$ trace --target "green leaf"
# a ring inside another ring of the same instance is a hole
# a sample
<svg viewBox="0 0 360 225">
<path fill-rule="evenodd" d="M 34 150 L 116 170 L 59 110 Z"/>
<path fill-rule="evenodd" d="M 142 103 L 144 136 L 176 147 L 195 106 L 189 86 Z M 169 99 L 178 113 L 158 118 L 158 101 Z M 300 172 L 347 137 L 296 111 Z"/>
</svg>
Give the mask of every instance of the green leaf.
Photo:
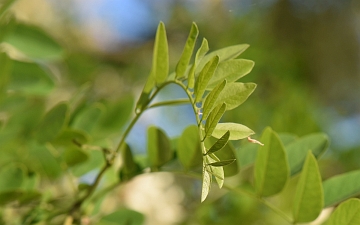
<svg viewBox="0 0 360 225">
<path fill-rule="evenodd" d="M 116 211 L 101 218 L 98 224 L 101 225 L 141 225 L 144 223 L 145 219 L 144 215 L 136 211 L 124 208 Z"/>
<path fill-rule="evenodd" d="M 202 202 L 206 199 L 210 190 L 211 186 L 211 178 L 212 180 L 211 174 L 207 171 L 205 162 L 202 163 L 204 164 L 203 167 L 202 184 L 202 188 L 201 201 Z"/>
<path fill-rule="evenodd" d="M 316 134 L 311 134 L 300 138 L 286 146 L 286 150 L 288 157 L 289 164 L 291 171 L 291 175 L 293 175 L 300 171 L 305 160 L 307 153 L 307 152 L 310 148 L 315 156 L 315 157 L 319 158 L 325 151 L 328 147 L 329 143 L 328 137 L 325 134 L 321 133 L 314 133 Z"/>
<path fill-rule="evenodd" d="M 261 142 L 265 145 L 263 146 L 259 146 L 255 163 L 254 170 L 255 187 L 257 194 L 261 196 L 266 197 L 279 193 L 284 187 L 289 177 L 289 166 L 287 160 L 286 153 L 282 144 L 278 136 L 272 129 L 268 127 L 264 131 L 261 138 Z"/>
<path fill-rule="evenodd" d="M 16 0 L 7 0 L 3 2 L 0 7 L 0 20 L 1 18 L 4 14 L 12 5 Z"/>
<path fill-rule="evenodd" d="M 81 130 L 84 131 L 89 134 L 92 134 L 93 129 L 95 128 L 99 121 L 104 110 L 105 110 L 103 105 L 99 103 L 95 103 L 81 110 L 76 116 L 71 126 L 75 129 Z"/>
<path fill-rule="evenodd" d="M 204 103 L 203 108 L 203 114 L 201 120 L 206 120 L 212 108 L 213 108 L 216 101 L 219 95 L 224 88 L 227 82 L 228 81 L 224 80 L 216 86 L 207 96 Z"/>
<path fill-rule="evenodd" d="M 227 107 L 225 103 L 221 103 L 223 104 L 219 105 L 212 110 L 206 121 L 205 128 L 205 137 L 209 137 L 211 136 L 219 121 L 223 115 L 226 110 L 226 106 Z"/>
<path fill-rule="evenodd" d="M 228 159 L 230 160 L 225 160 L 217 162 L 210 163 L 208 164 L 209 166 L 218 167 L 225 166 L 230 164 L 236 161 L 236 159 Z"/>
<path fill-rule="evenodd" d="M 324 194 L 324 207 L 328 207 L 336 204 L 348 198 L 356 196 L 360 194 L 360 170 L 357 170 L 345 173 L 330 178 L 323 182 Z"/>
<path fill-rule="evenodd" d="M 218 56 L 214 56 L 211 60 L 210 59 L 206 65 L 205 65 L 203 69 L 200 73 L 198 78 L 195 84 L 195 88 L 194 92 L 195 96 L 195 102 L 199 102 L 201 101 L 207 85 L 209 81 L 213 75 L 217 67 L 219 61 L 219 57 Z"/>
<path fill-rule="evenodd" d="M 237 107 L 247 100 L 247 99 L 252 93 L 255 89 L 256 88 L 256 84 L 252 83 L 243 83 L 238 82 L 234 83 L 227 83 L 223 90 L 222 91 L 219 95 L 215 104 L 216 105 L 220 103 L 225 102 L 227 105 L 227 110 L 229 110 L 233 109 Z"/>
<path fill-rule="evenodd" d="M 14 190 L 11 190 L 9 191 L 1 192 L 0 195 L 0 206 L 4 206 L 9 203 L 16 201 L 17 205 L 20 206 L 30 203 L 35 204 L 39 204 L 39 201 L 41 197 L 41 194 L 35 191 Z"/>
<path fill-rule="evenodd" d="M 173 152 L 169 139 L 165 133 L 160 129 L 156 127 L 152 126 L 151 125 L 148 129 L 148 154 L 150 166 L 154 169 L 157 169 L 172 159 L 173 155 Z"/>
<path fill-rule="evenodd" d="M 215 142 L 212 146 L 205 154 L 206 155 L 217 152 L 218 151 L 222 149 L 228 142 L 230 135 L 230 131 L 227 131 L 222 137 Z"/>
<path fill-rule="evenodd" d="M 0 183 L 0 192 L 2 192 L 17 189 L 21 187 L 25 179 L 25 167 L 21 165 L 18 165 L 14 163 L 9 164 L 1 167 L 0 172 L 0 178 L 1 176 Z"/>
<path fill-rule="evenodd" d="M 8 35 L 4 37 L 4 41 L 10 44 L 27 57 L 32 59 L 51 60 L 59 60 L 61 57 L 62 59 L 63 51 L 62 47 L 47 34 L 42 30 L 38 27 L 27 24 L 18 24 L 13 31 L 8 34 Z"/>
<path fill-rule="evenodd" d="M 61 132 L 68 120 L 69 115 L 68 110 L 68 105 L 63 102 L 58 104 L 45 114 L 44 118 L 41 121 L 37 128 L 36 136 L 35 136 L 38 142 L 41 143 L 52 141 Z"/>
<path fill-rule="evenodd" d="M 64 159 L 66 163 L 69 167 L 76 166 L 74 165 L 80 164 L 88 160 L 89 158 L 89 154 L 80 148 L 78 147 L 67 147 L 63 155 Z"/>
<path fill-rule="evenodd" d="M 321 212 L 324 204 L 324 198 L 321 177 L 316 159 L 310 150 L 308 153 L 304 164 L 296 190 L 293 208 L 294 223 L 303 223 L 312 221 L 316 219 Z"/>
<path fill-rule="evenodd" d="M 196 125 L 192 125 L 190 126 L 189 126 L 184 130 L 177 143 L 177 155 L 181 163 L 187 171 L 188 170 L 202 165 L 202 152 L 201 148 L 199 135 L 198 128 Z"/>
<path fill-rule="evenodd" d="M 205 159 L 207 163 L 206 168 L 211 175 L 214 175 L 216 181 L 220 189 L 222 187 L 224 183 L 224 170 L 222 166 L 212 166 L 208 164 L 210 164 L 219 162 L 219 158 L 215 155 L 214 154 L 210 154 L 210 155 L 205 156 Z"/>
<path fill-rule="evenodd" d="M 195 85 L 195 69 L 196 69 L 199 62 L 209 50 L 209 48 L 207 40 L 204 37 L 202 43 L 195 56 L 195 60 L 190 69 L 188 77 L 188 88 L 189 88 L 193 89 Z"/>
<path fill-rule="evenodd" d="M 77 130 L 71 129 L 64 129 L 51 143 L 58 146 L 73 147 L 77 145 L 78 144 L 82 145 L 87 143 L 89 141 L 89 137 L 88 136 L 85 132 Z"/>
<path fill-rule="evenodd" d="M 212 136 L 219 139 L 220 138 L 228 131 L 230 131 L 230 135 L 229 140 L 237 140 L 249 137 L 249 136 L 254 134 L 254 132 L 252 130 L 245 126 L 241 124 L 233 123 L 218 123 L 212 133 Z"/>
<path fill-rule="evenodd" d="M 221 150 L 221 151 L 216 152 L 216 155 L 219 159 L 221 161 L 229 159 L 236 159 L 235 149 L 234 148 L 231 142 L 228 142 Z M 239 163 L 233 163 L 224 167 L 224 173 L 225 177 L 233 176 L 239 173 L 240 168 L 238 164 Z"/>
<path fill-rule="evenodd" d="M 104 162 L 103 152 L 102 151 L 94 150 L 90 150 L 89 153 L 89 159 L 83 163 L 75 165 L 74 166 L 70 168 L 74 176 L 78 177 L 82 176 L 87 173 L 95 169 L 100 167 Z"/>
<path fill-rule="evenodd" d="M 155 80 L 153 76 L 151 74 L 148 78 L 148 79 L 138 100 L 136 104 L 135 111 L 137 114 L 144 110 L 146 107 L 150 102 L 150 96 L 152 91 L 155 86 Z"/>
<path fill-rule="evenodd" d="M 358 199 L 352 198 L 340 204 L 336 209 L 331 215 L 329 219 L 325 224 L 326 225 L 356 225 L 360 224 L 360 200 Z"/>
<path fill-rule="evenodd" d="M 120 179 L 121 181 L 125 181 L 129 180 L 138 174 L 142 173 L 141 172 L 141 169 L 139 165 L 135 162 L 132 152 L 128 144 L 126 144 L 124 148 L 121 151 L 122 167 L 121 165 L 120 172 Z"/>
<path fill-rule="evenodd" d="M 153 54 L 153 59 L 152 68 L 150 76 L 152 76 L 156 82 L 157 85 L 159 85 L 166 81 L 168 75 L 169 69 L 169 60 L 168 45 L 166 33 L 165 26 L 163 22 L 160 22 L 157 29 Z"/>
<path fill-rule="evenodd" d="M 197 25 L 194 23 L 193 23 L 188 37 L 183 51 L 179 61 L 176 67 L 176 77 L 177 79 L 181 78 L 185 76 L 185 74 L 184 74 L 190 61 L 193 51 L 196 41 L 197 37 L 199 33 Z"/>
<path fill-rule="evenodd" d="M 196 69 L 196 73 L 197 73 L 202 70 L 202 69 L 207 62 L 216 55 L 219 56 L 219 62 L 225 61 L 227 60 L 236 58 L 238 56 L 248 48 L 250 46 L 247 44 L 239 44 L 241 45 L 236 45 L 223 48 L 212 52 L 204 56 L 203 58 Z"/>
<path fill-rule="evenodd" d="M 0 53 L 0 66 L 1 64 L 0 73 L 0 96 L 6 92 L 6 87 L 10 79 L 10 75 L 12 66 L 12 61 L 8 56 L 6 53 Z"/>
<path fill-rule="evenodd" d="M 218 67 L 215 72 L 211 80 L 210 80 L 206 89 L 209 90 L 213 89 L 218 83 L 225 79 L 229 82 L 229 83 L 234 82 L 251 72 L 252 68 L 253 68 L 255 63 L 253 61 L 244 59 L 233 59 L 231 60 L 230 60 L 219 63 Z"/>
</svg>

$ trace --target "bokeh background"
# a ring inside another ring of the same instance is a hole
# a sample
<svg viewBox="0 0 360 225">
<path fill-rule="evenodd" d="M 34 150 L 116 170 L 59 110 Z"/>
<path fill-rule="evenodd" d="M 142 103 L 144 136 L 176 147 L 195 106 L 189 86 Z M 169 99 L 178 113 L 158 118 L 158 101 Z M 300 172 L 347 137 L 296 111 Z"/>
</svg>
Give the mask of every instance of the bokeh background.
<svg viewBox="0 0 360 225">
<path fill-rule="evenodd" d="M 55 73 L 62 79 L 61 88 L 54 92 L 52 98 L 57 101 L 68 99 L 74 89 L 90 83 L 92 90 L 92 99 L 116 99 L 129 95 L 138 97 L 150 71 L 155 31 L 159 21 L 164 21 L 167 30 L 170 52 L 170 69 L 174 69 L 187 37 L 192 21 L 196 22 L 200 31 L 200 38 L 207 37 L 211 50 L 247 42 L 251 47 L 240 57 L 255 60 L 255 68 L 243 80 L 257 83 L 258 87 L 252 96 L 240 107 L 225 115 L 224 121 L 232 121 L 244 124 L 259 133 L 267 126 L 271 126 L 275 131 L 295 134 L 301 136 L 314 132 L 324 132 L 329 135 L 331 142 L 330 148 L 320 163 L 324 178 L 360 167 L 360 2 L 356 0 L 135 0 L 18 0 L 11 10 L 19 20 L 41 27 L 57 40 L 66 50 L 64 65 L 57 65 Z M 234 221 L 243 221 L 237 224 L 271 224 L 262 221 L 270 216 L 266 213 L 259 214 L 251 210 L 258 203 L 229 194 L 219 203 L 216 198 L 200 206 L 195 196 L 188 195 L 189 190 L 198 188 L 199 183 L 190 184 L 168 174 L 160 174 L 136 179 L 123 190 L 121 199 L 130 207 L 148 215 L 147 224 L 230 224 Z M 146 127 L 153 124 L 162 127 L 170 137 L 177 137 L 187 125 L 194 123 L 190 108 L 186 106 L 150 110 L 143 116 L 127 140 L 135 152 L 140 154 L 146 151 Z M 176 89 L 168 88 L 158 99 L 181 96 Z M 223 196 L 223 191 L 217 194 Z"/>
</svg>

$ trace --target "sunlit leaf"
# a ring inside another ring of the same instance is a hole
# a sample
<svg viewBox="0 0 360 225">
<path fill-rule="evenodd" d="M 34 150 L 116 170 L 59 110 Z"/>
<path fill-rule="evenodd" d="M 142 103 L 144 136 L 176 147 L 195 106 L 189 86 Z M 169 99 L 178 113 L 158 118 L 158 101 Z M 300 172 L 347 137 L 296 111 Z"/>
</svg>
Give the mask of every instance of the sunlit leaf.
<svg viewBox="0 0 360 225">
<path fill-rule="evenodd" d="M 252 83 L 244 83 L 236 82 L 234 83 L 227 83 L 222 91 L 219 95 L 215 104 L 216 105 L 220 103 L 225 102 L 227 105 L 227 110 L 229 110 L 233 109 L 237 107 L 247 100 L 247 99 L 252 93 L 255 89 L 256 88 L 256 84 Z"/>
<path fill-rule="evenodd" d="M 150 76 L 152 76 L 156 82 L 157 86 L 163 83 L 167 78 L 169 70 L 169 60 L 168 45 L 166 33 L 165 26 L 163 22 L 160 22 L 157 29 L 155 40 L 153 55 L 153 59 L 152 68 Z"/>
<path fill-rule="evenodd" d="M 207 164 L 206 168 L 210 174 L 214 176 L 219 188 L 223 188 L 222 187 L 224 183 L 224 170 L 222 166 L 212 166 L 209 164 L 215 163 L 215 165 L 220 161 L 218 157 L 216 155 L 212 154 L 205 156 L 205 161 L 206 159 Z"/>
<path fill-rule="evenodd" d="M 217 67 L 219 61 L 219 57 L 218 56 L 214 56 L 211 60 L 210 59 L 206 65 L 205 65 L 203 69 L 200 73 L 197 80 L 196 80 L 194 92 L 195 96 L 195 102 L 199 102 L 201 101 L 207 85 L 209 81 L 213 75 Z"/>
<path fill-rule="evenodd" d="M 353 198 L 347 200 L 339 205 L 336 209 L 331 215 L 329 219 L 324 225 L 356 225 L 360 224 L 360 200 L 358 199 Z"/>
<path fill-rule="evenodd" d="M 185 76 L 185 74 L 184 74 L 190 61 L 193 51 L 196 41 L 197 37 L 199 33 L 197 25 L 194 23 L 193 23 L 188 37 L 183 51 L 179 61 L 176 67 L 176 77 L 177 79 L 181 78 Z"/>
<path fill-rule="evenodd" d="M 219 121 L 223 115 L 226 110 L 227 105 L 224 103 L 223 104 L 216 106 L 211 112 L 208 117 L 206 121 L 205 128 L 205 137 L 209 137 L 211 136 Z"/>
<path fill-rule="evenodd" d="M 230 131 L 230 135 L 229 140 L 237 140 L 242 139 L 254 134 L 254 131 L 253 131 L 247 127 L 241 124 L 233 123 L 218 123 L 212 133 L 212 136 L 219 139 L 220 138 L 228 131 Z"/>
<path fill-rule="evenodd" d="M 145 219 L 144 215 L 136 211 L 124 208 L 116 211 L 101 218 L 99 222 L 96 224 L 103 225 L 140 225 L 144 224 Z"/>
<path fill-rule="evenodd" d="M 279 193 L 284 187 L 289 177 L 289 167 L 285 150 L 278 136 L 272 129 L 268 127 L 264 131 L 261 138 L 261 142 L 265 145 L 263 146 L 259 146 L 258 150 L 255 164 L 254 169 L 255 187 L 257 194 L 261 196 L 266 197 Z"/>
<path fill-rule="evenodd" d="M 202 187 L 201 202 L 203 202 L 207 197 L 210 190 L 211 184 L 211 175 L 206 169 L 206 163 L 205 161 L 203 166 L 202 181 Z"/>
<path fill-rule="evenodd" d="M 220 161 L 222 161 L 230 159 L 234 159 L 238 158 L 236 156 L 235 150 L 232 143 L 230 142 L 228 142 L 221 150 L 216 152 L 216 156 L 218 157 Z M 225 178 L 226 177 L 237 175 L 240 170 L 240 168 L 237 162 L 233 163 L 232 163 L 224 167 L 223 166 Z"/>
<path fill-rule="evenodd" d="M 230 135 L 230 131 L 228 131 L 219 139 L 218 139 L 206 153 L 206 155 L 209 154 L 214 153 L 222 149 L 228 142 Z"/>
<path fill-rule="evenodd" d="M 173 155 L 173 151 L 171 147 L 170 141 L 166 134 L 165 135 L 164 131 L 156 127 L 152 126 L 151 125 L 148 129 L 148 154 L 150 165 L 153 169 L 157 169 L 172 159 Z"/>
<path fill-rule="evenodd" d="M 324 203 L 324 198 L 321 177 L 317 163 L 316 159 L 310 150 L 308 153 L 302 170 L 295 194 L 295 198 L 294 202 L 293 209 L 294 222 L 299 223 L 303 223 L 312 221 L 316 219 L 322 210 Z"/>
<path fill-rule="evenodd" d="M 354 197 L 360 194 L 360 170 L 357 170 L 345 173 L 335 176 L 332 177 L 323 182 L 324 194 L 324 207 L 328 207 L 336 204 L 348 198 L 353 197 Z"/>
<path fill-rule="evenodd" d="M 177 156 L 179 159 L 182 165 L 188 170 L 198 166 L 202 166 L 202 155 L 198 127 L 195 125 L 191 125 L 184 130 L 177 143 Z"/>
<path fill-rule="evenodd" d="M 242 59 L 234 59 L 232 60 L 224 61 L 220 63 L 219 64 L 212 78 L 209 82 L 207 88 L 209 90 L 213 89 L 220 82 L 225 79 L 230 83 L 236 81 L 251 72 L 251 71 L 254 66 L 254 62 L 250 60 Z"/>
<path fill-rule="evenodd" d="M 195 58 L 194 62 L 191 66 L 188 77 L 188 88 L 189 88 L 193 89 L 195 85 L 195 69 L 196 69 L 199 62 L 209 50 L 209 48 L 207 40 L 204 37 L 202 43 L 195 56 Z"/>
<path fill-rule="evenodd" d="M 202 120 L 206 120 L 211 111 L 212 107 L 213 108 L 216 101 L 219 95 L 225 86 L 227 81 L 225 80 L 224 80 L 216 86 L 207 96 L 203 105 L 203 109 Z"/>
<path fill-rule="evenodd" d="M 217 162 L 209 163 L 208 165 L 215 167 L 225 166 L 230 164 L 236 161 L 236 159 L 228 159 L 230 160 L 225 160 Z"/>
</svg>

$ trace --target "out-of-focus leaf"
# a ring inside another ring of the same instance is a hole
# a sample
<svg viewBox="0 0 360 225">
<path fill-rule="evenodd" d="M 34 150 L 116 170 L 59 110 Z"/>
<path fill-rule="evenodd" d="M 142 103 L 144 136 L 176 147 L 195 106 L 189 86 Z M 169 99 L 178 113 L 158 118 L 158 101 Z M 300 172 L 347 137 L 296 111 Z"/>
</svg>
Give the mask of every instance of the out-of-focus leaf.
<svg viewBox="0 0 360 225">
<path fill-rule="evenodd" d="M 0 6 L 0 20 L 4 14 L 12 5 L 16 0 L 5 0 Z"/>
<path fill-rule="evenodd" d="M 148 154 L 150 165 L 153 169 L 157 169 L 172 159 L 173 155 L 173 152 L 169 139 L 162 129 L 152 126 L 151 125 L 148 129 Z"/>
<path fill-rule="evenodd" d="M 87 152 L 78 147 L 67 147 L 63 155 L 64 159 L 66 163 L 69 167 L 76 166 L 74 165 L 80 164 L 88 160 L 89 158 L 89 156 Z"/>
<path fill-rule="evenodd" d="M 316 219 L 322 210 L 324 203 L 324 198 L 321 177 L 317 163 L 316 159 L 310 150 L 308 153 L 302 170 L 295 194 L 295 198 L 293 208 L 293 215 L 295 223 L 303 223 L 312 221 Z"/>
<path fill-rule="evenodd" d="M 15 47 L 18 50 L 26 56 L 32 59 L 53 60 L 57 60 L 61 58 L 63 53 L 63 50 L 61 46 L 51 38 L 51 37 L 38 27 L 33 26 L 28 24 L 18 24 L 12 32 L 5 36 L 4 41 Z"/>
<path fill-rule="evenodd" d="M 36 201 L 40 199 L 41 195 L 39 192 L 33 191 L 14 190 L 10 190 L 10 191 L 1 192 L 0 195 L 0 206 L 3 206 L 14 201 L 16 201 L 21 204 L 19 205 L 26 204 L 32 201 Z"/>
<path fill-rule="evenodd" d="M 324 207 L 328 207 L 336 204 L 348 198 L 356 196 L 360 194 L 360 170 L 357 170 L 345 173 L 330 178 L 323 182 L 324 196 Z"/>
<path fill-rule="evenodd" d="M 219 95 L 215 104 L 216 105 L 225 102 L 227 105 L 227 110 L 229 110 L 233 109 L 237 107 L 247 100 L 247 99 L 252 93 L 255 89 L 256 88 L 256 84 L 252 83 L 244 83 L 236 82 L 234 83 L 227 83 L 223 90 L 222 91 Z"/>
<path fill-rule="evenodd" d="M 95 150 L 91 150 L 93 151 L 89 151 L 89 159 L 86 161 L 80 164 L 74 165 L 74 166 L 70 168 L 73 174 L 78 177 L 82 176 L 89 172 L 98 168 L 102 165 L 103 165 L 104 161 L 103 152 Z"/>
<path fill-rule="evenodd" d="M 179 61 L 176 67 L 176 77 L 177 79 L 181 78 L 185 76 L 185 74 L 184 74 L 190 61 L 193 51 L 196 41 L 197 37 L 199 33 L 197 25 L 194 23 L 193 23 L 183 51 Z"/>
<path fill-rule="evenodd" d="M 202 153 L 199 136 L 198 128 L 196 125 L 192 125 L 190 126 L 189 126 L 185 129 L 177 142 L 177 155 L 181 163 L 187 171 L 191 169 L 202 165 Z"/>
<path fill-rule="evenodd" d="M 132 152 L 129 145 L 126 144 L 124 148 L 121 151 L 122 165 L 120 169 L 120 175 L 119 173 L 120 179 L 121 181 L 125 181 L 129 180 L 138 174 L 141 173 L 141 169 L 139 165 L 135 162 Z"/>
<path fill-rule="evenodd" d="M 0 183 L 0 192 L 8 191 L 20 188 L 25 178 L 25 173 L 24 168 L 19 165 L 16 164 L 16 163 L 12 163 L 1 167 L 0 172 L 0 178 L 1 176 Z"/>
<path fill-rule="evenodd" d="M 230 131 L 228 131 L 219 139 L 218 139 L 206 153 L 206 155 L 209 154 L 214 153 L 222 149 L 228 142 L 230 135 Z"/>
<path fill-rule="evenodd" d="M 225 103 L 222 104 L 217 106 L 212 110 L 207 119 L 205 125 L 205 137 L 209 137 L 211 136 L 219 121 L 223 115 L 226 110 L 226 106 L 227 107 Z"/>
<path fill-rule="evenodd" d="M 202 187 L 201 202 L 205 201 L 205 200 L 207 197 L 211 187 L 211 182 L 212 178 L 211 174 L 207 171 L 206 166 L 206 162 L 203 162 L 203 166 L 202 183 Z"/>
<path fill-rule="evenodd" d="M 252 68 L 253 68 L 255 63 L 253 61 L 244 59 L 232 59 L 234 60 L 230 60 L 219 63 L 219 65 L 214 74 L 211 80 L 210 80 L 206 89 L 208 90 L 212 90 L 218 83 L 225 79 L 226 79 L 228 83 L 234 82 L 251 72 Z"/>
<path fill-rule="evenodd" d="M 104 110 L 105 110 L 103 105 L 99 103 L 95 103 L 91 105 L 87 107 L 86 107 L 77 114 L 71 126 L 75 129 L 81 130 L 87 132 L 85 133 L 91 134 L 93 130 L 99 122 L 99 121 Z"/>
<path fill-rule="evenodd" d="M 144 223 L 145 219 L 144 215 L 136 211 L 128 209 L 123 208 L 105 216 L 101 218 L 98 224 L 101 225 L 141 225 Z"/>
<path fill-rule="evenodd" d="M 253 131 L 247 127 L 241 124 L 233 123 L 218 123 L 215 128 L 213 132 L 212 131 L 212 136 L 219 139 L 220 138 L 228 131 L 230 131 L 230 135 L 229 140 L 237 140 L 249 137 L 249 136 L 254 134 L 254 131 Z"/>
<path fill-rule="evenodd" d="M 353 198 L 347 200 L 339 205 L 336 209 L 331 215 L 329 219 L 324 225 L 356 225 L 360 224 L 360 200 L 358 199 Z"/>
<path fill-rule="evenodd" d="M 49 111 L 47 112 L 37 128 L 36 137 L 38 141 L 38 142 L 43 143 L 49 141 L 51 141 L 61 132 L 68 120 L 68 105 L 63 102 L 58 104 Z"/>
<path fill-rule="evenodd" d="M 149 105 L 151 92 L 155 86 L 155 81 L 154 77 L 150 74 L 141 94 L 136 104 L 135 111 L 137 114 L 144 110 L 148 103 Z"/>
<path fill-rule="evenodd" d="M 227 81 L 225 80 L 224 80 L 216 86 L 207 96 L 205 100 L 203 105 L 203 109 L 202 120 L 206 120 L 211 111 L 212 107 L 213 108 L 216 101 L 219 95 L 225 86 Z"/>
<path fill-rule="evenodd" d="M 195 97 L 195 102 L 199 102 L 201 101 L 207 85 L 209 81 L 213 75 L 216 69 L 219 62 L 219 57 L 217 56 L 215 56 L 210 60 L 208 62 L 201 71 L 198 78 L 195 83 L 195 87 L 194 91 Z"/>
<path fill-rule="evenodd" d="M 89 139 L 88 135 L 84 132 L 79 130 L 69 129 L 64 129 L 52 142 L 52 144 L 60 146 L 71 147 L 78 145 L 82 145 L 87 143 L 89 140 Z"/>
<path fill-rule="evenodd" d="M 290 169 L 291 169 L 291 175 L 293 175 L 300 171 L 301 169 L 307 154 L 307 152 L 309 149 L 313 152 L 314 156 L 318 158 L 319 157 L 324 153 L 327 148 L 329 144 L 329 141 L 328 136 L 322 133 L 315 133 L 300 138 L 287 146 L 286 147 Z"/>
<path fill-rule="evenodd" d="M 168 44 L 166 34 L 165 26 L 163 22 L 161 22 L 158 26 L 156 35 L 155 40 L 153 55 L 153 59 L 152 68 L 150 76 L 152 76 L 156 82 L 157 86 L 163 83 L 167 78 L 169 70 L 169 63 Z"/>
<path fill-rule="evenodd" d="M 199 62 L 209 50 L 209 48 L 207 40 L 204 37 L 202 43 L 195 56 L 195 58 L 194 62 L 191 66 L 188 77 L 188 88 L 193 89 L 195 85 L 195 69 L 196 69 Z"/>
<path fill-rule="evenodd" d="M 265 145 L 259 147 L 254 168 L 255 187 L 257 194 L 261 196 L 266 197 L 279 193 L 284 187 L 289 177 L 289 167 L 285 150 L 278 136 L 272 129 L 268 127 L 264 131 L 261 138 L 261 142 Z"/>
<path fill-rule="evenodd" d="M 4 94 L 6 90 L 6 87 L 10 79 L 10 75 L 12 66 L 12 62 L 6 53 L 0 53 L 0 66 L 1 64 L 0 71 L 0 95 Z"/>
</svg>

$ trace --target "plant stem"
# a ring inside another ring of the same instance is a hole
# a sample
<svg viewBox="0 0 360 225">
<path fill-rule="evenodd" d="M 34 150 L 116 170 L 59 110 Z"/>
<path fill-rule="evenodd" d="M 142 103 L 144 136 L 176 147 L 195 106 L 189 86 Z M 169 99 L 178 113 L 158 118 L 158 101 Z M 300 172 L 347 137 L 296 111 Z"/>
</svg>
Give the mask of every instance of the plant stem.
<svg viewBox="0 0 360 225">
<path fill-rule="evenodd" d="M 182 104 L 186 104 L 190 103 L 189 99 L 178 99 L 176 100 L 166 101 L 155 103 L 151 105 L 148 107 L 147 108 L 147 109 L 163 106 L 177 105 Z"/>
</svg>

